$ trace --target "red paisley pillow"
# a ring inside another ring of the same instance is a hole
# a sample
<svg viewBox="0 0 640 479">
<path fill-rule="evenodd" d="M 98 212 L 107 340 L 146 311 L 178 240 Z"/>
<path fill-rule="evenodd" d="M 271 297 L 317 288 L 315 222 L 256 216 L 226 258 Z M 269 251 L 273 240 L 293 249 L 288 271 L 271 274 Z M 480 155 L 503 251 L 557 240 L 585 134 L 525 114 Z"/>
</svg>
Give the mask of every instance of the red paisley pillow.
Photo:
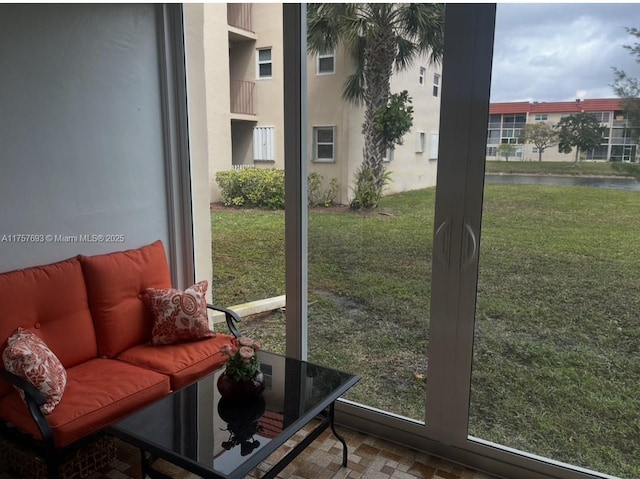
<svg viewBox="0 0 640 479">
<path fill-rule="evenodd" d="M 6 370 L 31 382 L 46 398 L 46 403 L 41 406 L 43 414 L 50 414 L 59 403 L 66 387 L 67 379 L 66 370 L 55 355 L 37 335 L 23 328 L 18 328 L 7 340 L 7 346 L 3 353 L 3 362 Z M 20 394 L 24 401 L 24 394 L 22 390 L 17 388 Z"/>
<path fill-rule="evenodd" d="M 195 284 L 184 291 L 173 289 L 148 288 L 144 291 L 149 297 L 154 320 L 151 339 L 151 345 L 163 345 L 214 337 L 216 333 L 209 328 L 205 295 L 209 284 L 206 280 Z"/>
</svg>

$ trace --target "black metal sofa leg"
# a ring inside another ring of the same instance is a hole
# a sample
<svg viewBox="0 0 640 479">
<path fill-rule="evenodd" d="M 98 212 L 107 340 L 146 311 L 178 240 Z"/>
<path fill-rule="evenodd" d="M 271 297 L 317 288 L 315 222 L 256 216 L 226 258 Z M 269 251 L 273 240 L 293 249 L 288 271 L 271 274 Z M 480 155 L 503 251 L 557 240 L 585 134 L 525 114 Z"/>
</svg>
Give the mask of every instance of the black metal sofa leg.
<svg viewBox="0 0 640 479">
<path fill-rule="evenodd" d="M 47 475 L 48 479 L 59 479 L 59 462 L 56 457 L 46 457 Z"/>
</svg>

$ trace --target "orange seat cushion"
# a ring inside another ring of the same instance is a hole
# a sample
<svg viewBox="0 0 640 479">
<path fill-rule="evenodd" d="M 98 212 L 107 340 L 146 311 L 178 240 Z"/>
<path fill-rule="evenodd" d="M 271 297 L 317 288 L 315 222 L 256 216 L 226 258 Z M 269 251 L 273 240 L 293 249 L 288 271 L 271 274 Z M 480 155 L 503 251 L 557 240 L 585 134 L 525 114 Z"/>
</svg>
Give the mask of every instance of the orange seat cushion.
<svg viewBox="0 0 640 479">
<path fill-rule="evenodd" d="M 201 377 L 219 368 L 227 360 L 220 351 L 221 347 L 225 345 L 232 345 L 233 336 L 217 332 L 216 337 L 192 342 L 173 345 L 152 346 L 147 344 L 134 347 L 120 354 L 117 359 L 150 369 L 169 376 L 172 390 L 177 390 L 197 380 Z"/>
<path fill-rule="evenodd" d="M 165 251 L 161 242 L 157 241 L 149 245 L 136 249 L 102 255 L 80 258 L 85 278 L 90 308 L 95 324 L 99 355 L 109 358 L 114 357 L 130 347 L 149 341 L 153 323 L 153 319 L 148 306 L 145 302 L 144 291 L 148 288 L 171 288 L 171 281 Z"/>
<path fill-rule="evenodd" d="M 4 349 L 8 337 L 19 327 L 36 333 L 66 368 L 97 357 L 97 348 L 94 325 L 90 312 L 82 269 L 78 257 L 43 266 L 33 267 L 0 274 L 0 350 Z M 12 389 L 6 382 L 0 380 L 0 396 Z"/>
<path fill-rule="evenodd" d="M 168 378 L 161 374 L 120 361 L 105 359 L 94 359 L 81 364 L 67 370 L 68 381 L 64 396 L 56 408 L 47 418 L 53 432 L 55 446 L 62 447 L 68 445 L 83 437 L 95 432 L 156 399 L 167 395 L 170 391 Z M 0 418 L 12 423 L 22 430 L 41 440 L 40 434 L 24 403 L 16 391 L 0 399 Z"/>
</svg>

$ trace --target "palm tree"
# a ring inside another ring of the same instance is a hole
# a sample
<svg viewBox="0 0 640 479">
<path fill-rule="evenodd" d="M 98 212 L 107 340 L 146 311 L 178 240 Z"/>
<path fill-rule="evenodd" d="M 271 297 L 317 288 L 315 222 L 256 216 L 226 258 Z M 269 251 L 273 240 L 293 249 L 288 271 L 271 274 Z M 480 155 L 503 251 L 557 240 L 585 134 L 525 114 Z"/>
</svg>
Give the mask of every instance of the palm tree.
<svg viewBox="0 0 640 479">
<path fill-rule="evenodd" d="M 363 129 L 365 142 L 361 172 L 365 171 L 374 178 L 375 186 L 381 196 L 386 178 L 383 162 L 387 145 L 383 133 L 374 127 L 377 112 L 386 107 L 390 96 L 390 80 L 394 70 L 399 71 L 406 70 L 420 55 L 427 55 L 431 62 L 439 62 L 442 57 L 444 38 L 444 8 L 443 4 L 371 3 L 328 4 L 309 4 L 307 18 L 307 40 L 309 53 L 321 53 L 341 47 L 352 57 L 355 67 L 354 72 L 346 78 L 342 98 L 365 106 Z"/>
</svg>

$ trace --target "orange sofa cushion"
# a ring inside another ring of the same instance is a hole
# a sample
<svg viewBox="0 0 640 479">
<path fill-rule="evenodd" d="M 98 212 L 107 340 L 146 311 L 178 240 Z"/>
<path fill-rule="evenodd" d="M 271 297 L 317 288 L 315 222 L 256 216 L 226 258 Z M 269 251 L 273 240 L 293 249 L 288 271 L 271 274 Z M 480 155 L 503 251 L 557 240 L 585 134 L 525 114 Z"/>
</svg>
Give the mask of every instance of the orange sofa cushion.
<svg viewBox="0 0 640 479">
<path fill-rule="evenodd" d="M 67 387 L 61 402 L 47 418 L 53 432 L 55 446 L 63 447 L 116 421 L 144 405 L 169 393 L 169 379 L 164 375 L 120 361 L 105 359 L 94 359 L 81 364 L 67 370 L 68 380 Z M 37 438 L 42 439 L 38 429 L 17 392 L 5 396 L 0 402 L 0 417 Z"/>
<path fill-rule="evenodd" d="M 28 268 L 0 274 L 0 349 L 5 349 L 7 338 L 19 327 L 29 330 L 37 334 L 61 362 L 64 367 L 68 368 L 87 360 L 97 357 L 97 348 L 94 325 L 91 317 L 81 265 L 78 258 L 74 258 L 48 265 Z M 0 396 L 13 389 L 5 382 L 0 380 Z"/>
<path fill-rule="evenodd" d="M 171 288 L 171 281 L 165 251 L 161 242 L 157 241 L 149 245 L 136 249 L 88 257 L 84 256 L 80 258 L 85 278 L 89 303 L 96 329 L 99 355 L 110 358 L 135 345 L 149 341 L 153 322 L 150 310 L 145 303 L 144 292 L 146 288 Z"/>
<path fill-rule="evenodd" d="M 195 381 L 201 377 L 218 369 L 227 359 L 220 352 L 221 347 L 225 345 L 233 345 L 232 340 L 233 336 L 217 332 L 216 337 L 192 342 L 173 345 L 152 346 L 147 344 L 136 346 L 120 354 L 117 359 L 150 369 L 169 376 L 172 390 L 177 390 Z"/>
</svg>

